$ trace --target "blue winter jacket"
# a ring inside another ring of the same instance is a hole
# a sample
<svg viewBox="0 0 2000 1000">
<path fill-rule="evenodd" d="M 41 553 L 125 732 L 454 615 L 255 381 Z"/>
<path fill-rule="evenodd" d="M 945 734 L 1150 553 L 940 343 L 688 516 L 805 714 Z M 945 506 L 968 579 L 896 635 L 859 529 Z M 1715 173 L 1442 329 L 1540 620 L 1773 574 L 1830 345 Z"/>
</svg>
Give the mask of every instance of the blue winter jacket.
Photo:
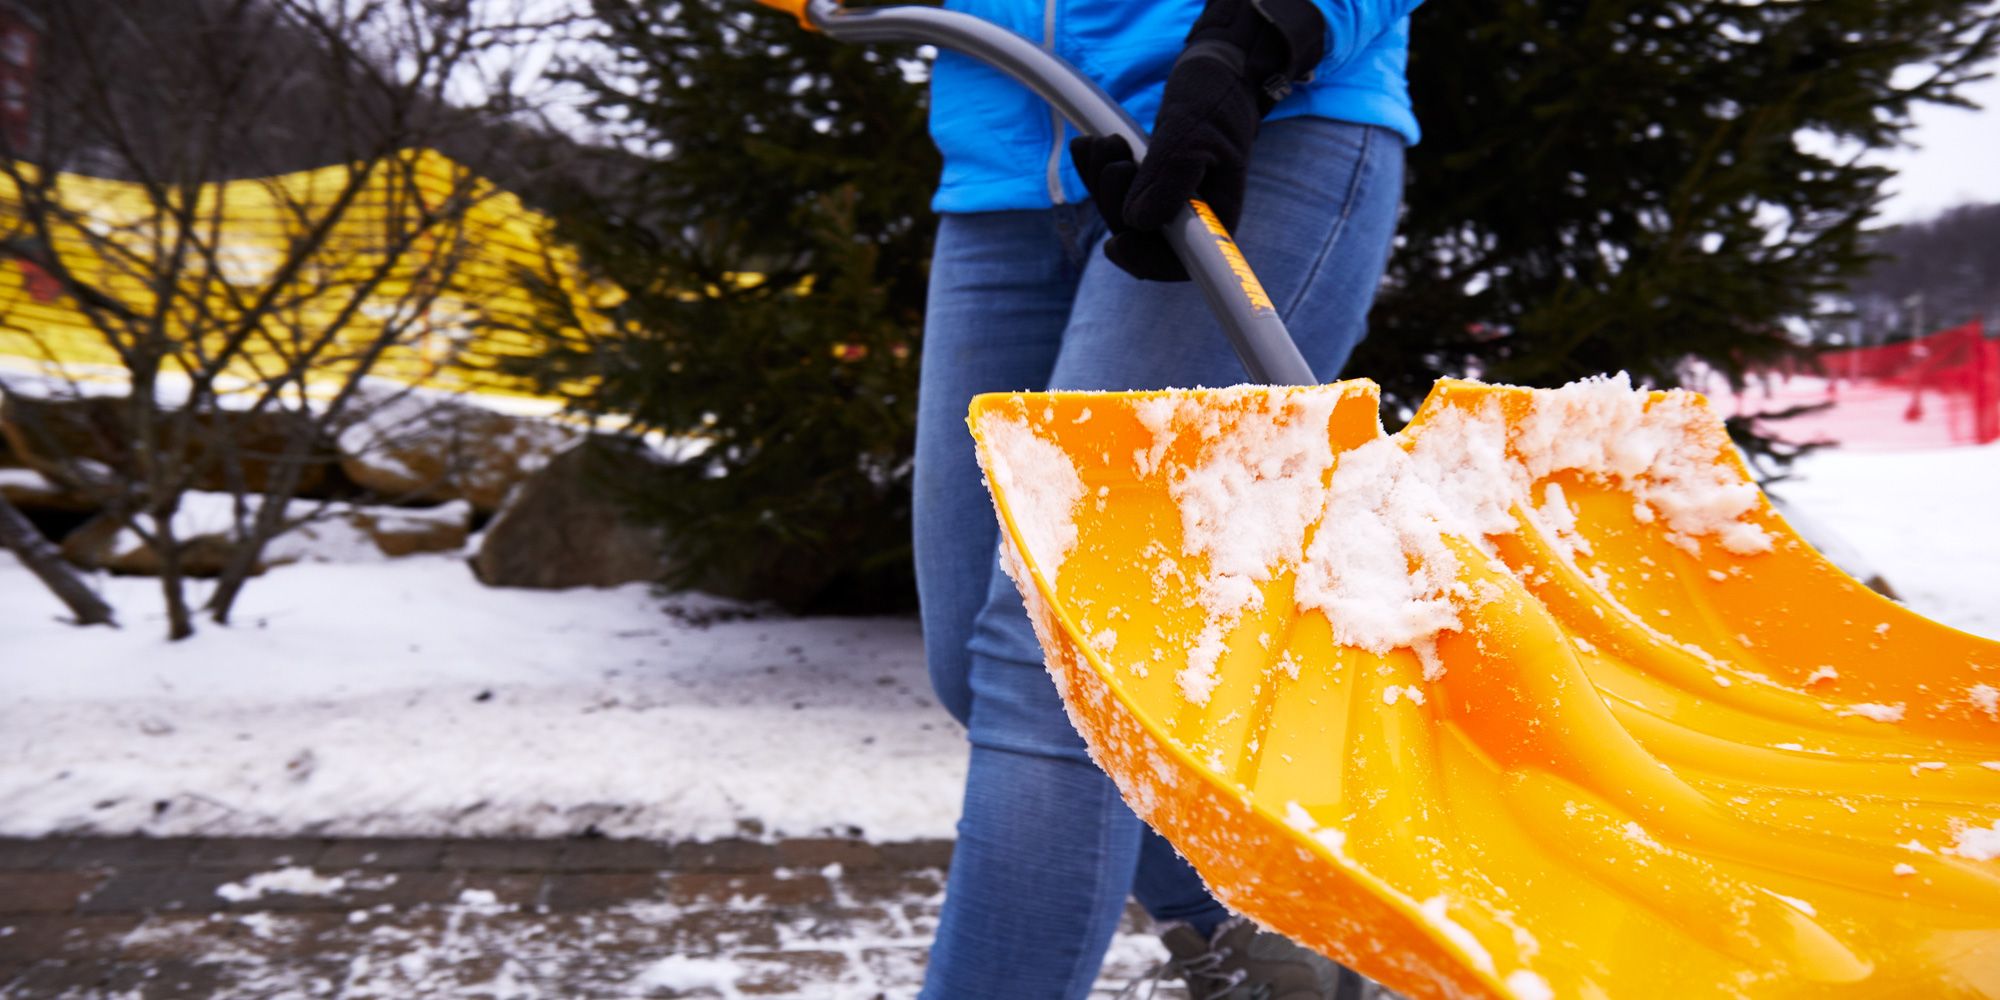
<svg viewBox="0 0 2000 1000">
<path fill-rule="evenodd" d="M 1033 92 L 973 58 L 941 51 L 932 74 L 931 131 L 945 164 L 932 208 L 943 213 L 1043 208 L 1088 198 L 1068 155 L 1067 142 L 1075 133 Z M 947 0 L 945 7 L 967 12 L 1042 44 L 1081 69 L 1150 130 L 1170 70 L 1204 1 L 1190 0 Z M 1327 53 L 1310 82 L 1299 85 L 1266 119 L 1308 115 L 1389 128 L 1414 144 L 1419 136 L 1405 81 L 1410 12 L 1422 0 L 1314 0 L 1328 22 Z"/>
</svg>

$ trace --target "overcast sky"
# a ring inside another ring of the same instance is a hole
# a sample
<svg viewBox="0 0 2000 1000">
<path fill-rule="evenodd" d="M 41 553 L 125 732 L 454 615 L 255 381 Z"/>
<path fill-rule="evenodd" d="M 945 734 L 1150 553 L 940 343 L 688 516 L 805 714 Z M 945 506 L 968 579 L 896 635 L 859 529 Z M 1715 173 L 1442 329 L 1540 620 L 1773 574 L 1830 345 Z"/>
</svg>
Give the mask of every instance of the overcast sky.
<svg viewBox="0 0 2000 1000">
<path fill-rule="evenodd" d="M 1984 106 L 1977 111 L 1953 108 L 1921 107 L 1914 114 L 1916 126 L 1910 136 L 1919 148 L 1902 150 L 1884 157 L 1884 162 L 1900 172 L 1888 185 L 1891 197 L 1884 207 L 1882 221 L 1896 223 L 1929 217 L 1948 207 L 1968 202 L 2000 202 L 2000 77 L 1969 86 L 1964 95 Z"/>
</svg>

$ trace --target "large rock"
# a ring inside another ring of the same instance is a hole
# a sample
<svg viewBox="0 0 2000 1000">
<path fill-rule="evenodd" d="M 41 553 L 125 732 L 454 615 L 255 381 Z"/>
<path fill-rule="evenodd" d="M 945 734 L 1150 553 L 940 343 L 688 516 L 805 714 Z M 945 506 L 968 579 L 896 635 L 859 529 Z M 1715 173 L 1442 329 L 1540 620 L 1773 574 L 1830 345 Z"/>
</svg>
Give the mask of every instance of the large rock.
<svg viewBox="0 0 2000 1000">
<path fill-rule="evenodd" d="M 450 552 L 462 549 L 467 542 L 472 510 L 464 500 L 424 509 L 372 507 L 352 504 L 294 501 L 287 513 L 290 518 L 313 517 L 311 521 L 270 541 L 255 572 L 295 562 L 364 562 L 425 552 Z M 225 494 L 198 492 L 186 494 L 174 519 L 175 534 L 183 543 L 182 572 L 191 576 L 219 576 L 230 560 L 233 499 Z M 126 522 L 102 514 L 66 536 L 61 547 L 66 558 L 80 565 L 122 574 L 158 575 L 160 558 Z"/>
<path fill-rule="evenodd" d="M 64 488 L 78 488 L 128 482 L 138 476 L 128 399 L 111 397 L 52 399 L 10 392 L 0 398 L 0 434 L 16 460 Z M 309 418 L 288 411 L 249 413 L 224 409 L 194 416 L 187 443 L 174 460 L 193 465 L 197 473 L 190 485 L 197 490 L 230 490 L 231 471 L 224 460 L 233 448 L 247 490 L 264 491 L 287 454 L 299 454 L 298 496 L 323 497 L 338 487 L 334 445 L 323 437 Z M 293 440 L 304 441 L 302 449 L 287 451 Z"/>
<path fill-rule="evenodd" d="M 487 585 L 538 588 L 605 586 L 661 580 L 668 568 L 662 531 L 629 512 L 624 484 L 666 475 L 664 468 L 638 444 L 611 438 L 590 437 L 556 456 L 520 486 L 502 512 L 488 526 L 471 565 L 478 578 Z"/>
<path fill-rule="evenodd" d="M 415 554 L 453 552 L 466 548 L 473 510 L 468 500 L 456 500 L 431 508 L 348 507 L 327 521 L 311 524 L 280 539 L 277 545 L 283 554 L 294 550 L 307 561 L 364 561 L 353 558 L 343 560 L 333 559 L 334 541 L 342 530 L 351 532 L 351 540 L 343 549 L 359 553 L 358 541 L 366 540 L 380 556 L 393 558 Z"/>
<path fill-rule="evenodd" d="M 82 567 L 132 575 L 160 575 L 161 563 L 158 554 L 121 520 L 107 514 L 96 517 L 65 536 L 60 550 L 67 560 Z M 212 532 L 198 532 L 192 535 L 182 535 L 180 562 L 182 575 L 197 577 L 215 577 L 221 574 L 229 562 L 230 548 L 224 535 Z M 261 563 L 254 568 L 256 573 L 264 572 L 269 563 Z"/>
<path fill-rule="evenodd" d="M 483 513 L 497 512 L 511 490 L 578 437 L 578 432 L 551 421 L 511 416 L 453 399 L 411 392 L 371 400 L 363 413 L 340 433 L 341 467 L 352 481 L 382 498 L 397 502 L 466 500 Z"/>
</svg>

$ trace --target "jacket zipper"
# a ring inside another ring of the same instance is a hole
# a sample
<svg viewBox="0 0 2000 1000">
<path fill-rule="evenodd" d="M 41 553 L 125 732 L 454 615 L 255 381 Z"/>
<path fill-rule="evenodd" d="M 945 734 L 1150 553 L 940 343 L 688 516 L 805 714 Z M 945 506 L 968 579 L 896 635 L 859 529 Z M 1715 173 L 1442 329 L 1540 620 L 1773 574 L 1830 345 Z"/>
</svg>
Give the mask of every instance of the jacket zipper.
<svg viewBox="0 0 2000 1000">
<path fill-rule="evenodd" d="M 1051 104 L 1050 117 L 1052 129 L 1051 148 L 1046 165 L 1046 177 L 1049 194 L 1054 205 L 1061 205 L 1065 203 L 1060 171 L 1060 164 L 1064 123 L 1060 114 Z M 1051 54 L 1055 53 L 1056 6 L 1059 0 L 1044 0 L 1042 48 Z"/>
</svg>

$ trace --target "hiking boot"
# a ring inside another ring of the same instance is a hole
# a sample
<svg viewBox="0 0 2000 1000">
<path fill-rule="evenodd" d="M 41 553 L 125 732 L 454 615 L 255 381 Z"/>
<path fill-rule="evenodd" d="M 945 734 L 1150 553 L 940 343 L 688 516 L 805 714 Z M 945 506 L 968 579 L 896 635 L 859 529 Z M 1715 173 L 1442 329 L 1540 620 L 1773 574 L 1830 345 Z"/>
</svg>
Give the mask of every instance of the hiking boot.
<svg viewBox="0 0 2000 1000">
<path fill-rule="evenodd" d="M 1192 1000 L 1361 1000 L 1364 981 L 1359 975 L 1278 934 L 1262 930 L 1246 918 L 1234 917 L 1220 925 L 1206 942 L 1192 926 L 1177 923 L 1166 926 L 1160 937 L 1173 957 L 1154 978 L 1180 976 Z"/>
</svg>

